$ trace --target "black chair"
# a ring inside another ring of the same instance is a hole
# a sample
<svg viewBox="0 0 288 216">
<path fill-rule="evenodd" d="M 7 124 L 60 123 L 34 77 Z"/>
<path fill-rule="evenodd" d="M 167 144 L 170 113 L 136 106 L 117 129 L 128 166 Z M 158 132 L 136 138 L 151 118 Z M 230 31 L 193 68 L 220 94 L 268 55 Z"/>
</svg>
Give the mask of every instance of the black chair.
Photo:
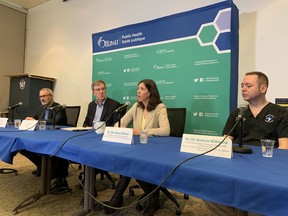
<svg viewBox="0 0 288 216">
<path fill-rule="evenodd" d="M 177 137 L 182 137 L 183 134 L 185 129 L 186 113 L 186 108 L 167 108 L 167 112 L 170 125 L 170 136 Z"/>
<path fill-rule="evenodd" d="M 77 125 L 80 113 L 81 107 L 82 106 L 66 106 L 65 108 L 67 119 L 67 126 L 76 127 L 77 127 Z M 78 169 L 82 169 L 82 165 L 80 163 Z M 74 163 L 73 161 L 72 163 Z"/>
<path fill-rule="evenodd" d="M 170 136 L 178 137 L 182 137 L 183 134 L 185 129 L 186 113 L 186 108 L 167 108 L 167 113 L 170 126 Z M 176 206 L 176 215 L 181 215 L 181 212 L 180 205 L 173 195 L 169 192 L 167 188 L 163 187 L 160 187 L 159 190 L 165 194 L 165 196 L 169 198 Z M 134 195 L 134 193 L 133 189 L 140 188 L 140 186 L 138 185 L 134 185 L 129 187 L 129 193 L 130 195 Z M 136 208 L 139 210 L 143 208 L 139 203 Z M 184 194 L 184 197 L 186 200 L 188 195 Z M 140 199 L 147 195 L 145 194 L 140 197 Z"/>
<path fill-rule="evenodd" d="M 65 107 L 67 119 L 67 125 L 69 126 L 76 127 L 78 122 L 80 112 L 81 108 L 81 106 L 67 106 Z"/>
</svg>

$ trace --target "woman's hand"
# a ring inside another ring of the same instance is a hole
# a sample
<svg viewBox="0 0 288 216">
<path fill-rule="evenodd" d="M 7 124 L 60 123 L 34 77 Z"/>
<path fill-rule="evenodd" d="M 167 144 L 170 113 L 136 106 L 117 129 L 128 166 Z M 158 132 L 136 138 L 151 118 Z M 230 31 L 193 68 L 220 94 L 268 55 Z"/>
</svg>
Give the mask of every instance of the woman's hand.
<svg viewBox="0 0 288 216">
<path fill-rule="evenodd" d="M 140 130 L 138 129 L 133 129 L 133 135 L 140 135 Z"/>
</svg>

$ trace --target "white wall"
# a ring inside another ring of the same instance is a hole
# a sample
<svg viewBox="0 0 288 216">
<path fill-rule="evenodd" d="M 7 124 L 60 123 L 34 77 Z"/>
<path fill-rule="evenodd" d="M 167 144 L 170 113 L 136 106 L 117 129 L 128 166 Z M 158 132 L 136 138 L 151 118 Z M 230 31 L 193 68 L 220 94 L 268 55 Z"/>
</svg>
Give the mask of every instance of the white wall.
<svg viewBox="0 0 288 216">
<path fill-rule="evenodd" d="M 11 76 L 21 74 L 24 72 L 24 58 L 26 26 L 26 14 L 7 7 L 0 4 L 0 67 L 0 100 L 0 113 L 9 106 L 9 100 L 10 78 L 7 77 L 7 75 Z M 5 114 L 9 110 L 5 110 Z"/>
<path fill-rule="evenodd" d="M 82 109 L 79 121 L 79 126 L 83 122 L 88 104 L 91 100 L 91 92 L 90 87 L 92 76 L 92 34 L 131 24 L 150 20 L 161 17 L 194 9 L 200 7 L 219 2 L 219 0 L 141 0 L 69 0 L 64 3 L 60 0 L 51 0 L 28 11 L 27 38 L 25 73 L 33 74 L 56 78 L 55 98 L 58 102 L 69 105 L 81 105 Z M 271 83 L 269 92 L 267 96 L 274 103 L 275 97 L 288 97 L 286 82 L 288 75 L 285 71 L 286 55 L 288 30 L 286 22 L 288 18 L 288 0 L 233 0 L 240 12 L 240 20 L 239 81 L 241 82 L 244 73 L 253 70 L 261 70 L 269 76 Z M 238 101 L 242 104 L 242 98 L 239 94 Z"/>
<path fill-rule="evenodd" d="M 287 38 L 288 34 L 288 12 L 287 14 L 288 6 L 288 1 L 284 0 L 238 0 L 233 2 L 238 6 L 240 13 L 240 28 L 239 32 L 240 34 L 239 38 L 240 42 L 239 55 L 239 71 L 240 77 L 239 81 L 241 81 L 245 72 L 253 70 L 258 70 L 267 74 L 269 78 L 270 82 L 267 99 L 275 103 L 275 98 L 282 97 L 288 97 L 288 86 L 287 88 L 288 73 L 285 72 L 286 68 L 288 44 Z M 238 99 L 239 103 L 243 102 L 241 95 L 239 94 Z"/>
</svg>

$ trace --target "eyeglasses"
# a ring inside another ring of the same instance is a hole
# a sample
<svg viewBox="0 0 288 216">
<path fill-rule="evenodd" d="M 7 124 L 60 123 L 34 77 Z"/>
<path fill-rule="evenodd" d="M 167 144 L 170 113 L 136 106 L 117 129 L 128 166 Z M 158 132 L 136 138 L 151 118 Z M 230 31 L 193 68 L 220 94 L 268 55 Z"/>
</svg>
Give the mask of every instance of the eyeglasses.
<svg viewBox="0 0 288 216">
<path fill-rule="evenodd" d="M 50 96 L 50 94 L 46 94 L 48 95 L 39 95 L 39 98 L 42 98 Z"/>
<path fill-rule="evenodd" d="M 94 89 L 92 90 L 98 92 L 101 91 L 105 91 L 107 89 L 104 87 L 100 88 Z"/>
</svg>

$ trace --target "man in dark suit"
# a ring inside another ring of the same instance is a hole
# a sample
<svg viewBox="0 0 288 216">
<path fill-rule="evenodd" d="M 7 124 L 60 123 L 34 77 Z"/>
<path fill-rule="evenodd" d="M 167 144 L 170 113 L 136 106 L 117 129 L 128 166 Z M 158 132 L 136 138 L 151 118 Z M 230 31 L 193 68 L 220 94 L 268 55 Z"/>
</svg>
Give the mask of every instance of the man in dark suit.
<svg viewBox="0 0 288 216">
<path fill-rule="evenodd" d="M 47 125 L 63 125 L 63 126 L 67 125 L 67 118 L 65 108 L 61 107 L 59 103 L 54 102 L 53 95 L 53 91 L 48 88 L 42 88 L 39 92 L 39 97 L 41 104 L 39 108 L 36 113 L 29 117 L 26 117 L 26 120 L 45 120 Z M 52 177 L 56 177 L 52 188 L 68 187 L 68 184 L 65 178 L 68 176 L 68 172 L 69 162 L 64 159 L 56 157 L 52 157 Z M 39 176 L 41 175 L 41 155 L 31 152 L 24 150 L 19 152 L 26 157 L 32 162 L 36 165 L 37 169 L 31 173 L 34 175 Z M 56 106 L 60 106 L 52 110 L 48 109 Z"/>
<path fill-rule="evenodd" d="M 92 83 L 91 87 L 93 94 L 96 98 L 96 99 L 89 103 L 87 113 L 85 120 L 83 124 L 84 127 L 91 126 L 93 127 L 93 124 L 98 121 L 104 121 L 106 122 L 106 126 L 114 126 L 115 123 L 123 116 L 123 112 L 119 113 L 114 112 L 116 109 L 120 107 L 120 103 L 106 96 L 106 83 L 101 80 L 97 80 Z M 105 172 L 106 171 L 98 170 L 95 172 L 97 173 Z M 84 197 L 83 197 L 80 203 L 80 204 L 84 204 Z M 124 112 L 126 111 L 125 109 Z"/>
<path fill-rule="evenodd" d="M 106 126 L 114 126 L 114 124 L 118 121 L 119 117 L 118 118 L 118 113 L 113 113 L 120 105 L 120 103 L 106 96 L 106 84 L 104 81 L 100 80 L 96 80 L 91 84 L 92 91 L 96 99 L 89 103 L 88 108 L 87 114 L 85 120 L 83 124 L 84 127 L 89 126 L 93 126 L 93 122 L 100 121 L 106 121 Z"/>
<path fill-rule="evenodd" d="M 26 117 L 26 119 L 31 120 L 45 120 L 47 125 L 67 125 L 67 118 L 65 108 L 61 107 L 59 103 L 55 102 L 54 103 L 53 95 L 53 91 L 48 88 L 44 88 L 39 91 L 39 99 L 41 103 L 41 105 L 37 111 L 30 117 Z M 51 110 L 48 108 L 55 107 L 58 106 L 60 107 L 53 109 L 55 110 Z"/>
</svg>

